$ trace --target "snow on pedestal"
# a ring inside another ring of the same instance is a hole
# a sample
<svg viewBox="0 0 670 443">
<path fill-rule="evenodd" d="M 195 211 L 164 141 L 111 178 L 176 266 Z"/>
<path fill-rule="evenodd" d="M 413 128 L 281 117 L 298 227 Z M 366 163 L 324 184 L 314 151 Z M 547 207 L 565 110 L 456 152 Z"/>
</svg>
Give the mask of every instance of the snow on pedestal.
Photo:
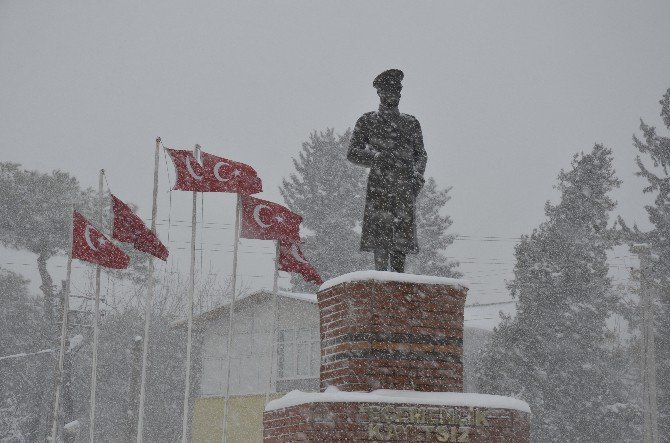
<svg viewBox="0 0 670 443">
<path fill-rule="evenodd" d="M 463 280 L 417 275 L 372 271 L 364 271 L 347 274 L 325 282 L 317 293 L 320 315 L 321 339 L 321 393 L 292 392 L 268 404 L 264 416 L 264 441 L 269 442 L 302 441 L 433 441 L 456 442 L 530 442 L 530 409 L 525 402 L 508 397 L 463 393 L 463 367 L 462 363 L 463 315 L 468 283 Z"/>
</svg>

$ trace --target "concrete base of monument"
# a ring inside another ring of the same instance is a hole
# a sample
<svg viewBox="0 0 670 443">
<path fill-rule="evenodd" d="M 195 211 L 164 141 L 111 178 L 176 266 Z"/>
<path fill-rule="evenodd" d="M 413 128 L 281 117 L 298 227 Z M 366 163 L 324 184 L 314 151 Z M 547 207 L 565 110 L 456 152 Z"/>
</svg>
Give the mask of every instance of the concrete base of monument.
<svg viewBox="0 0 670 443">
<path fill-rule="evenodd" d="M 530 410 L 527 403 L 514 398 L 481 394 L 426 392 L 381 389 L 370 392 L 344 392 L 330 386 L 325 392 L 317 393 L 292 392 L 281 398 L 268 403 L 264 417 L 264 442 L 323 441 L 335 442 L 350 441 L 407 441 L 469 442 L 473 443 L 508 442 L 523 443 L 530 442 Z"/>
</svg>

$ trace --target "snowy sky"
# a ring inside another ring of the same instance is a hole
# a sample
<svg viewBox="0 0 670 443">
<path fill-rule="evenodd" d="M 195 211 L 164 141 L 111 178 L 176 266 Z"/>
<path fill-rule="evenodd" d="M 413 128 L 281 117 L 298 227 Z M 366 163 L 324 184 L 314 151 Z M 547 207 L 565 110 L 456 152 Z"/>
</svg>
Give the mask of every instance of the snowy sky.
<svg viewBox="0 0 670 443">
<path fill-rule="evenodd" d="M 311 131 L 333 127 L 340 132 L 353 125 L 359 115 L 377 107 L 378 99 L 370 83 L 377 73 L 395 66 L 406 72 L 400 110 L 419 117 L 429 157 L 427 172 L 442 186 L 453 186 L 448 212 L 454 219 L 453 231 L 463 236 L 449 251 L 473 285 L 468 302 L 507 300 L 503 279 L 511 277 L 514 240 L 544 220 L 543 203 L 557 194 L 553 187 L 558 170 L 568 167 L 573 154 L 601 142 L 614 151 L 616 168 L 625 185 L 616 193 L 619 213 L 645 227 L 641 181 L 633 176 L 635 151 L 630 140 L 642 117 L 650 124 L 661 125 L 658 101 L 670 84 L 669 28 L 670 2 L 579 1 L 433 2 L 361 1 L 316 2 L 130 1 L 4 1 L 0 3 L 0 159 L 22 163 L 27 169 L 71 171 L 85 186 L 97 186 L 98 169 L 105 168 L 112 192 L 139 205 L 142 216 L 150 215 L 154 138 L 161 135 L 166 146 L 189 149 L 198 142 L 205 151 L 254 165 L 263 179 L 265 191 L 260 197 L 282 202 L 276 187 L 293 169 L 291 160 Z M 205 195 L 202 268 L 221 275 L 230 274 L 233 198 L 229 195 Z M 169 269 L 188 272 L 190 193 L 172 192 Z M 248 287 L 271 286 L 273 247 L 267 242 L 243 242 L 239 279 Z M 2 250 L 0 265 L 38 281 L 32 255 Z M 170 204 L 165 159 L 161 158 L 159 219 L 167 219 Z M 631 264 L 625 249 L 613 261 L 613 267 Z M 65 278 L 61 262 L 53 260 L 54 280 Z M 169 235 L 165 221 L 158 232 L 164 240 Z"/>
</svg>

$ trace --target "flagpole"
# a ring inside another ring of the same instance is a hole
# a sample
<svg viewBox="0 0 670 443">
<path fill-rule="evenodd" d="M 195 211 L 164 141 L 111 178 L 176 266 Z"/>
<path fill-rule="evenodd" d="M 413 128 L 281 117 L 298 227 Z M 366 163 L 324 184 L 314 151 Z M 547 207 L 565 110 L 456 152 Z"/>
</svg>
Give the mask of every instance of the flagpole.
<svg viewBox="0 0 670 443">
<path fill-rule="evenodd" d="M 272 386 L 272 382 L 274 374 L 274 364 L 276 349 L 277 330 L 278 320 L 278 281 L 279 271 L 280 249 L 280 240 L 275 240 L 276 248 L 275 265 L 273 287 L 273 326 L 271 330 L 270 343 L 271 352 L 270 353 L 270 362 L 268 382 L 266 393 L 265 405 L 269 402 L 269 396 Z"/>
<path fill-rule="evenodd" d="M 233 255 L 232 290 L 231 302 L 229 308 L 229 321 L 227 351 L 227 369 L 226 384 L 224 400 L 224 407 L 222 425 L 222 443 L 226 443 L 227 438 L 226 434 L 227 426 L 227 420 L 228 404 L 230 392 L 231 359 L 232 355 L 233 318 L 234 308 L 234 304 L 236 296 L 236 282 L 239 240 L 240 240 L 241 199 L 240 194 L 236 194 L 237 198 L 235 217 L 235 235 Z"/>
<path fill-rule="evenodd" d="M 236 194 L 236 208 L 234 242 L 232 280 L 231 284 L 232 288 L 233 299 L 235 298 L 236 290 L 237 264 L 238 260 L 238 249 L 240 237 L 240 229 L 241 207 L 241 199 L 240 194 Z"/>
<path fill-rule="evenodd" d="M 195 284 L 194 280 L 195 268 L 195 264 L 196 220 L 197 191 L 193 191 L 192 204 L 192 214 L 191 251 L 189 296 L 188 307 L 187 346 L 186 352 L 185 385 L 183 407 L 182 438 L 182 443 L 188 442 L 188 420 L 189 410 L 191 355 L 192 341 L 193 305 Z M 194 152 L 197 159 L 200 147 L 196 144 Z"/>
<path fill-rule="evenodd" d="M 101 265 L 96 265 L 96 282 L 95 286 L 96 290 L 95 299 L 93 330 L 93 355 L 91 381 L 90 406 L 89 417 L 89 442 L 94 442 L 96 396 L 97 380 L 97 359 L 98 347 L 99 325 L 100 311 L 99 313 L 100 303 L 101 271 Z M 103 230 L 103 187 L 104 169 L 101 169 L 99 175 L 99 209 L 98 226 Z"/>
<path fill-rule="evenodd" d="M 152 254 L 148 254 L 147 298 L 145 304 L 145 318 L 143 348 L 141 378 L 137 436 L 137 443 L 141 443 L 143 439 L 144 414 L 146 391 L 146 381 L 149 335 L 152 310 L 152 301 L 154 293 L 154 263 Z M 157 205 L 158 181 L 159 154 L 161 138 L 157 136 L 155 147 L 153 192 L 152 209 L 151 230 L 155 235 L 156 231 Z"/>
<path fill-rule="evenodd" d="M 61 330 L 61 339 L 56 378 L 56 386 L 53 413 L 53 418 L 51 438 L 51 443 L 56 443 L 58 430 L 60 399 L 63 376 L 64 359 L 68 320 L 69 305 L 70 287 L 72 264 L 73 230 L 74 220 L 74 204 L 72 204 L 70 214 L 69 238 L 68 247 L 68 258 L 66 276 L 65 292 L 63 299 L 63 316 Z"/>
</svg>

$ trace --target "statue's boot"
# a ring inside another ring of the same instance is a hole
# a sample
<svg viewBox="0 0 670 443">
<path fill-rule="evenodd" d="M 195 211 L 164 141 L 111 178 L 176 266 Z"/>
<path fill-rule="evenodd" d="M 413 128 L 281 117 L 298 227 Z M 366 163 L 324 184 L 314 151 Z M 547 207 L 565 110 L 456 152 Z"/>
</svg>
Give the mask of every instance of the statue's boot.
<svg viewBox="0 0 670 443">
<path fill-rule="evenodd" d="M 390 254 L 388 250 L 375 250 L 374 255 L 375 269 L 378 271 L 388 271 L 389 257 Z"/>
<path fill-rule="evenodd" d="M 406 254 L 403 252 L 398 251 L 394 251 L 390 253 L 390 262 L 392 271 L 400 273 L 404 273 Z"/>
</svg>

